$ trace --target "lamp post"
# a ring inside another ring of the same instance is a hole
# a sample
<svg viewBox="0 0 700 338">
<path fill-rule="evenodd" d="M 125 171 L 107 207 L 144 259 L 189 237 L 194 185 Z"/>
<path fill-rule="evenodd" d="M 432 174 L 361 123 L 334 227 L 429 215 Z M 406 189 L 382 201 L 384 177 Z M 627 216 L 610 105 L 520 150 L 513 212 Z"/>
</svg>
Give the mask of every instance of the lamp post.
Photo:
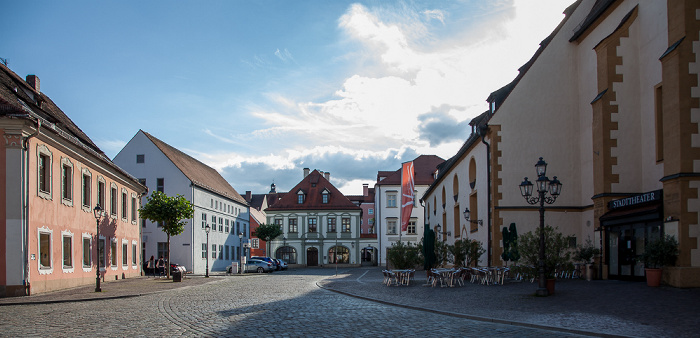
<svg viewBox="0 0 700 338">
<path fill-rule="evenodd" d="M 551 181 L 545 176 L 547 164 L 541 156 L 535 166 L 538 177 L 536 181 L 538 196 L 532 197 L 533 184 L 526 176 L 523 182 L 519 185 L 522 195 L 529 204 L 534 205 L 539 203 L 540 224 L 539 225 L 540 232 L 539 245 L 539 260 L 538 264 L 539 274 L 539 284 L 536 293 L 539 296 L 548 296 L 548 292 L 546 288 L 545 271 L 545 249 L 544 226 L 544 212 L 545 214 L 544 203 L 552 204 L 560 194 L 562 185 L 555 175 Z M 551 196 L 546 196 L 548 190 Z"/>
<path fill-rule="evenodd" d="M 439 236 L 438 235 L 438 240 L 441 240 L 441 225 L 439 224 L 437 224 L 435 228 L 435 229 Z"/>
<path fill-rule="evenodd" d="M 206 237 L 206 255 L 205 253 L 206 259 L 205 277 L 208 278 L 209 276 L 209 233 L 211 229 L 210 225 L 208 223 L 205 227 Z"/>
<path fill-rule="evenodd" d="M 93 210 L 94 216 L 96 220 L 96 249 L 97 253 L 96 258 L 96 283 L 95 292 L 101 292 L 100 279 L 100 269 L 99 265 L 100 261 L 99 235 L 99 225 L 103 210 L 98 203 Z"/>
<path fill-rule="evenodd" d="M 239 251 L 238 255 L 239 259 L 239 263 L 241 271 L 242 271 L 243 267 L 242 264 L 243 260 L 241 256 L 242 250 L 242 241 L 243 233 L 241 232 L 240 231 L 238 235 L 239 239 Z"/>
<path fill-rule="evenodd" d="M 470 220 L 470 210 L 467 208 L 466 207 L 463 213 L 463 214 L 466 221 L 472 223 L 477 224 L 481 226 L 483 226 L 483 220 Z"/>
</svg>

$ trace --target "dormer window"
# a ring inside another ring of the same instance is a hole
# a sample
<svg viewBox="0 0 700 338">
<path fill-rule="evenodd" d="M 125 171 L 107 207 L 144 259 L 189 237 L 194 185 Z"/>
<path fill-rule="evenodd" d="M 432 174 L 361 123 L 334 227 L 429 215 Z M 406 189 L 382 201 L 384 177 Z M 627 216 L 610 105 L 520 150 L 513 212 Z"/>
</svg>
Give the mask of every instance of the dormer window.
<svg viewBox="0 0 700 338">
<path fill-rule="evenodd" d="M 322 202 L 323 204 L 327 204 L 329 203 L 329 199 L 330 193 L 327 189 L 324 189 L 322 193 Z"/>
<path fill-rule="evenodd" d="M 298 204 L 303 204 L 305 200 L 305 195 L 303 191 L 299 190 L 298 194 L 297 192 Z"/>
</svg>

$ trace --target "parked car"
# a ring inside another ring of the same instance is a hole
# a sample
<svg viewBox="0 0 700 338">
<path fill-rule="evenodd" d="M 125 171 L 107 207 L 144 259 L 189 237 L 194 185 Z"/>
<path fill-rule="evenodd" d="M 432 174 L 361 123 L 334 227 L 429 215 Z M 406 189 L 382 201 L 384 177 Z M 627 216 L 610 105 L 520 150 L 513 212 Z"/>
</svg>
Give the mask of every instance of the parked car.
<svg viewBox="0 0 700 338">
<path fill-rule="evenodd" d="M 275 260 L 277 264 L 277 270 L 287 270 L 288 266 L 288 264 L 284 261 L 280 259 L 275 259 Z"/>
<path fill-rule="evenodd" d="M 255 259 L 249 259 L 246 264 L 245 267 L 245 272 L 256 272 L 260 273 L 267 272 L 272 272 L 274 269 L 272 263 L 266 261 Z"/>
<path fill-rule="evenodd" d="M 265 261 L 271 263 L 273 267 L 273 270 L 277 270 L 277 266 L 276 261 L 269 257 L 256 256 L 252 256 L 251 259 L 255 259 Z"/>
</svg>

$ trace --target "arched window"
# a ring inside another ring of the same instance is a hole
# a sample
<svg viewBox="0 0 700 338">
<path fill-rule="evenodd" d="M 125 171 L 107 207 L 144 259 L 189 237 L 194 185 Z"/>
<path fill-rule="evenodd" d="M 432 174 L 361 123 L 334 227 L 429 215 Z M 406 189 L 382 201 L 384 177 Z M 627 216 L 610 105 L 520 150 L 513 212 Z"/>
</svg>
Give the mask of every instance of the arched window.
<svg viewBox="0 0 700 338">
<path fill-rule="evenodd" d="M 275 257 L 279 259 L 283 260 L 289 264 L 297 264 L 297 254 L 296 249 L 290 246 L 285 246 L 277 249 Z"/>
<path fill-rule="evenodd" d="M 337 263 L 341 264 L 345 264 L 349 263 L 349 258 L 350 254 L 349 249 L 343 246 L 334 246 L 329 249 L 328 254 L 329 260 L 329 264 L 335 264 L 336 260 L 335 258 L 337 253 Z"/>
<path fill-rule="evenodd" d="M 475 188 L 476 178 L 476 165 L 475 160 L 473 157 L 470 159 L 469 168 L 469 183 L 472 190 Z"/>
<path fill-rule="evenodd" d="M 455 174 L 453 178 L 453 191 L 454 201 L 457 202 L 459 194 L 459 183 L 458 176 Z"/>
</svg>

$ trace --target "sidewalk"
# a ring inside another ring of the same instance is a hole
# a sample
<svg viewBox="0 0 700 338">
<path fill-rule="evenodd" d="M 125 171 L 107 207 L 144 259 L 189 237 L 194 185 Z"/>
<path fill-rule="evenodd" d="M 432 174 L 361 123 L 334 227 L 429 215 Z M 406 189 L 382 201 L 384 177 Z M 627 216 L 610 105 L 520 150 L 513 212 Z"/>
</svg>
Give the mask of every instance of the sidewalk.
<svg viewBox="0 0 700 338">
<path fill-rule="evenodd" d="M 462 287 L 446 288 L 421 286 L 426 283 L 425 272 L 416 271 L 416 281 L 409 286 L 394 286 L 388 287 L 383 284 L 382 267 L 347 269 L 342 273 L 319 282 L 319 286 L 327 289 L 362 298 L 400 306 L 436 312 L 457 317 L 519 325 L 555 328 L 565 331 L 584 334 L 647 337 L 697 337 L 700 330 L 700 321 L 696 318 L 700 310 L 700 289 L 681 289 L 670 287 L 649 288 L 645 283 L 602 280 L 589 282 L 578 279 L 557 280 L 554 295 L 547 297 L 535 297 L 537 283 L 523 282 L 513 282 L 502 285 L 484 285 L 467 283 Z"/>
<path fill-rule="evenodd" d="M 179 282 L 175 282 L 171 279 L 161 278 L 156 278 L 143 276 L 119 280 L 105 281 L 101 283 L 101 292 L 95 292 L 95 286 L 94 284 L 63 290 L 45 293 L 24 297 L 16 297 L 0 298 L 0 306 L 30 304 L 40 304 L 96 300 L 122 298 L 136 297 L 148 294 L 163 292 L 175 289 L 194 286 L 220 281 L 225 274 L 222 272 L 210 273 L 210 278 L 206 278 L 202 275 L 188 275 Z"/>
</svg>

